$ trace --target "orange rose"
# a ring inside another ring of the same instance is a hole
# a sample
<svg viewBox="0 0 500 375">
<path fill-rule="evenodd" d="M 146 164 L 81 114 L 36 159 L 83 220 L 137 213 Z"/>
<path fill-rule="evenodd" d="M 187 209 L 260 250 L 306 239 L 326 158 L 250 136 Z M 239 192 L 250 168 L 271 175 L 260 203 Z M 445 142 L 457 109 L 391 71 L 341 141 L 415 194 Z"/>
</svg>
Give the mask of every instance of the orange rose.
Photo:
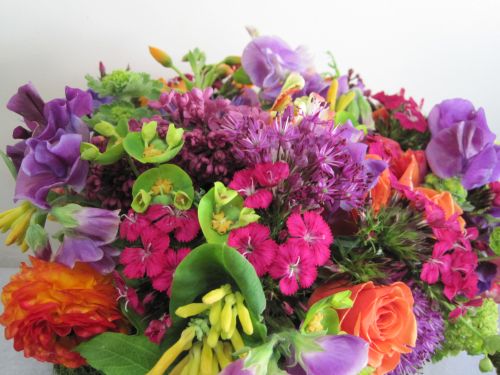
<svg viewBox="0 0 500 375">
<path fill-rule="evenodd" d="M 105 331 L 118 330 L 121 325 L 121 315 L 116 303 L 117 293 L 109 276 L 102 276 L 87 264 L 77 263 L 73 269 L 57 263 L 48 262 L 31 257 L 32 267 L 22 263 L 20 272 L 13 276 L 8 284 L 3 288 L 2 299 L 5 309 L 0 318 L 0 324 L 5 326 L 5 337 L 9 339 L 13 338 L 15 351 L 24 351 L 25 357 L 33 357 L 40 361 L 51 362 L 73 368 L 81 366 L 86 363 L 79 353 L 72 351 L 79 343 Z"/>
<path fill-rule="evenodd" d="M 399 364 L 401 353 L 410 353 L 415 345 L 417 334 L 417 327 L 413 309 L 414 300 L 411 291 L 407 285 L 401 282 L 397 282 L 387 286 L 377 286 L 370 282 L 353 286 L 348 285 L 342 286 L 334 282 L 322 286 L 316 289 L 310 299 L 310 305 L 327 296 L 349 289 L 352 293 L 351 297 L 354 303 L 350 309 L 339 310 L 340 324 L 341 329 L 349 334 L 361 337 L 370 344 L 368 365 L 376 369 L 375 374 L 382 375 L 392 370 Z"/>
</svg>

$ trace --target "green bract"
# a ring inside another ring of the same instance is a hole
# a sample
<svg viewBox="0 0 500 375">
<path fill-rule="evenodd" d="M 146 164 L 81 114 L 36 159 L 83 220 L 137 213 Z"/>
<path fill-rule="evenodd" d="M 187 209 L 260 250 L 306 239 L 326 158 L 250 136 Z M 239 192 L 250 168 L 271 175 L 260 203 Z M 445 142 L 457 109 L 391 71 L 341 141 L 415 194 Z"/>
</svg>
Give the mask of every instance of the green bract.
<svg viewBox="0 0 500 375">
<path fill-rule="evenodd" d="M 144 212 L 148 207 L 150 203 L 173 204 L 177 209 L 186 210 L 191 207 L 194 197 L 194 190 L 191 179 L 188 174 L 176 165 L 166 164 L 159 167 L 148 170 L 140 175 L 135 182 L 132 189 L 133 198 L 132 208 L 137 212 Z"/>
<path fill-rule="evenodd" d="M 490 248 L 494 251 L 495 254 L 500 255 L 500 227 L 495 227 L 492 232 L 489 239 L 489 244 Z"/>
<path fill-rule="evenodd" d="M 245 226 L 253 222 L 257 221 L 259 217 L 254 210 L 243 206 L 243 198 L 235 191 L 225 187 L 221 182 L 216 182 L 213 188 L 208 191 L 201 199 L 198 208 L 198 215 L 202 231 L 208 243 L 226 243 L 230 230 Z"/>
<path fill-rule="evenodd" d="M 183 129 L 177 129 L 172 123 L 169 127 L 165 140 L 159 138 L 156 131 L 157 127 L 157 122 L 153 121 L 143 125 L 141 132 L 132 132 L 128 133 L 124 140 L 123 145 L 126 152 L 132 157 L 142 163 L 150 163 L 157 164 L 164 163 L 174 158 L 181 149 L 184 143 L 182 139 Z"/>
<path fill-rule="evenodd" d="M 203 244 L 189 253 L 178 266 L 173 278 L 172 291 L 169 308 L 173 323 L 172 329 L 167 332 L 166 344 L 176 340 L 180 332 L 188 322 L 175 314 L 177 308 L 193 302 L 209 291 L 228 283 L 232 285 L 234 290 L 240 291 L 244 298 L 255 328 L 255 332 L 262 338 L 266 335 L 265 327 L 262 323 L 262 314 L 266 305 L 266 300 L 260 280 L 251 264 L 238 251 L 225 245 L 217 244 Z"/>
<path fill-rule="evenodd" d="M 123 140 L 126 136 L 128 132 L 128 124 L 126 120 L 120 120 L 116 126 L 104 121 L 97 123 L 94 127 L 94 131 L 107 138 L 108 140 L 105 151 L 102 154 L 97 147 L 90 143 L 83 142 L 80 148 L 82 159 L 92 161 L 104 165 L 112 164 L 118 161 L 122 156 L 124 152 L 123 144 Z"/>
<path fill-rule="evenodd" d="M 116 98 L 124 98 L 126 99 L 144 97 L 154 99 L 158 98 L 162 87 L 162 83 L 156 80 L 152 80 L 148 73 L 141 73 L 124 70 L 116 70 L 100 79 L 96 79 L 89 75 L 86 76 L 89 88 L 90 88 L 102 97 L 112 96 Z"/>
</svg>

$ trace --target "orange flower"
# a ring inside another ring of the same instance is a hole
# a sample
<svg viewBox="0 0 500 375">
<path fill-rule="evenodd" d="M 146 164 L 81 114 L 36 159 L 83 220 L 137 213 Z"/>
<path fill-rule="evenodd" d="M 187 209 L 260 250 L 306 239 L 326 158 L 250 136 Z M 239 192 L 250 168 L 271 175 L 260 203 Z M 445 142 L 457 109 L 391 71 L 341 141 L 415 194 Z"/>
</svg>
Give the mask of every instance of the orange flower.
<svg viewBox="0 0 500 375">
<path fill-rule="evenodd" d="M 14 348 L 18 351 L 24 350 L 25 357 L 33 357 L 40 361 L 50 362 L 74 368 L 84 365 L 85 361 L 79 354 L 71 350 L 81 342 L 105 331 L 117 330 L 121 324 L 121 316 L 116 303 L 117 294 L 110 277 L 100 275 L 88 265 L 79 263 L 72 269 L 57 263 L 48 262 L 31 257 L 31 267 L 22 262 L 20 272 L 13 276 L 8 284 L 3 288 L 2 297 L 4 312 L 0 317 L 0 324 L 5 326 L 5 338 L 14 340 Z"/>
<path fill-rule="evenodd" d="M 460 216 L 463 212 L 461 208 L 455 201 L 451 193 L 447 191 L 440 192 L 429 188 L 419 187 L 414 190 L 423 194 L 423 195 L 442 209 L 444 213 L 446 219 L 448 219 L 454 215 L 458 215 L 457 219 L 463 231 L 465 227 L 465 223 L 464 219 Z"/>
<path fill-rule="evenodd" d="M 361 337 L 370 344 L 368 365 L 376 369 L 375 374 L 381 375 L 391 371 L 399 364 L 401 353 L 410 353 L 415 345 L 417 334 L 416 320 L 413 311 L 414 300 L 410 288 L 402 282 L 397 282 L 387 286 L 377 286 L 370 282 L 353 286 L 347 285 L 342 286 L 337 282 L 327 284 L 315 290 L 310 300 L 310 305 L 325 297 L 349 289 L 352 293 L 353 305 L 350 309 L 339 310 L 340 324 L 341 329 L 349 334 Z"/>
<path fill-rule="evenodd" d="M 386 207 L 388 203 L 391 196 L 391 189 L 390 172 L 387 167 L 380 175 L 376 185 L 370 190 L 372 207 L 376 213 L 383 207 Z M 382 160 L 380 156 L 373 154 L 368 154 L 365 156 L 369 159 Z"/>
</svg>

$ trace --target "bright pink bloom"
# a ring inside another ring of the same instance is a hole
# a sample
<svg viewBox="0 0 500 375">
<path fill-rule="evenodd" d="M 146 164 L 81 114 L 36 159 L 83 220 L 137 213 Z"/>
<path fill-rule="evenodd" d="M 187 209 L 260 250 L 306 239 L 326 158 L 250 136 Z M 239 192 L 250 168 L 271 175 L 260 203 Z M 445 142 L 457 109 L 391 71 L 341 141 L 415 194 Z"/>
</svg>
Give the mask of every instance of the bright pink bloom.
<svg viewBox="0 0 500 375">
<path fill-rule="evenodd" d="M 198 220 L 197 211 L 196 209 L 192 209 L 187 211 L 181 211 L 178 213 L 176 226 L 174 232 L 174 236 L 177 241 L 186 243 L 191 241 L 195 239 L 198 234 L 200 230 L 200 225 Z"/>
<path fill-rule="evenodd" d="M 284 162 L 278 162 L 274 163 L 261 163 L 257 164 L 254 168 L 254 175 L 260 186 L 265 187 L 274 187 L 289 177 L 289 167 L 288 163 Z"/>
<path fill-rule="evenodd" d="M 304 248 L 309 251 L 306 252 L 316 265 L 320 266 L 325 264 L 330 257 L 330 246 L 333 242 L 333 237 L 330 229 L 328 225 L 318 213 L 310 211 L 311 212 L 306 212 L 302 215 L 295 213 L 290 216 L 287 221 L 287 225 L 288 231 L 291 237 L 289 241 L 295 246 Z"/>
<path fill-rule="evenodd" d="M 115 286 L 118 292 L 118 300 L 123 298 L 125 301 L 124 308 L 127 312 L 129 304 L 138 314 L 142 315 L 145 311 L 143 303 L 139 299 L 139 298 L 135 289 L 127 286 L 121 275 L 117 271 L 113 271 L 113 275 Z"/>
<path fill-rule="evenodd" d="M 142 231 L 141 239 L 144 248 L 132 248 L 127 246 L 120 255 L 120 262 L 125 266 L 124 273 L 128 278 L 140 278 L 147 274 L 147 276 L 152 277 L 159 275 L 162 270 L 161 266 L 164 262 L 166 258 L 166 251 L 170 242 L 168 235 L 161 236 L 155 227 L 148 227 Z"/>
<path fill-rule="evenodd" d="M 265 209 L 269 207 L 273 200 L 273 196 L 271 192 L 263 189 L 259 189 L 253 194 L 244 199 L 244 203 L 245 207 L 257 209 Z"/>
<path fill-rule="evenodd" d="M 272 278 L 280 280 L 279 284 L 281 292 L 285 295 L 292 295 L 298 291 L 299 287 L 306 288 L 310 287 L 314 282 L 317 276 L 317 269 L 310 255 L 305 253 L 305 248 L 296 246 L 288 241 L 280 247 L 274 261 L 270 267 L 269 272 Z"/>
<path fill-rule="evenodd" d="M 268 271 L 269 266 L 276 254 L 278 246 L 270 237 L 270 232 L 269 228 L 261 224 L 253 223 L 244 227 L 233 230 L 230 232 L 228 240 L 228 245 L 238 250 L 255 268 L 257 275 L 262 276 Z"/>
<path fill-rule="evenodd" d="M 153 288 L 159 291 L 166 291 L 169 296 L 171 295 L 171 290 L 173 278 L 174 273 L 177 267 L 185 257 L 189 254 L 190 250 L 189 248 L 184 248 L 176 250 L 168 249 L 166 253 L 166 257 L 161 265 L 161 272 L 156 276 L 152 278 L 152 284 Z"/>
<path fill-rule="evenodd" d="M 129 209 L 128 215 L 124 216 L 123 220 L 120 226 L 119 232 L 120 238 L 127 240 L 129 242 L 135 242 L 139 237 L 142 231 L 149 225 L 149 221 L 145 215 L 139 214 L 134 211 L 135 210 Z"/>
<path fill-rule="evenodd" d="M 268 208 L 272 201 L 273 197 L 272 193 L 267 190 L 257 188 L 256 180 L 254 174 L 254 170 L 246 169 L 235 173 L 233 179 L 228 186 L 232 189 L 236 191 L 245 198 L 244 205 L 249 208 L 259 209 L 258 208 L 264 209 Z"/>
<path fill-rule="evenodd" d="M 455 319 L 461 316 L 465 315 L 470 307 L 479 307 L 483 304 L 483 299 L 481 298 L 476 298 L 464 303 L 460 303 L 451 313 L 450 311 L 449 318 L 451 319 Z"/>
<path fill-rule="evenodd" d="M 160 344 L 166 332 L 172 325 L 172 320 L 168 314 L 164 314 L 160 319 L 156 320 L 150 320 L 149 324 L 144 333 L 148 338 L 152 342 L 158 345 Z"/>
</svg>

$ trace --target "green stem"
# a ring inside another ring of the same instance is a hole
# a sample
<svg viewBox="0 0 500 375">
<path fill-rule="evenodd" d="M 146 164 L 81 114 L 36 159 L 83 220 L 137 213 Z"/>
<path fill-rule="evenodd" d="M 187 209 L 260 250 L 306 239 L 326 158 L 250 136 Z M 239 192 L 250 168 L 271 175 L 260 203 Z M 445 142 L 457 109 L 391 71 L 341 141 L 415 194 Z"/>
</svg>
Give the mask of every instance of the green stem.
<svg viewBox="0 0 500 375">
<path fill-rule="evenodd" d="M 129 165 L 131 168 L 136 177 L 137 177 L 141 174 L 137 168 L 133 160 L 129 155 L 128 157 L 128 161 Z"/>
<path fill-rule="evenodd" d="M 185 83 L 188 90 L 191 90 L 193 86 L 193 82 L 188 79 L 185 75 L 185 74 L 180 71 L 175 65 L 172 65 L 171 67 Z"/>
</svg>

